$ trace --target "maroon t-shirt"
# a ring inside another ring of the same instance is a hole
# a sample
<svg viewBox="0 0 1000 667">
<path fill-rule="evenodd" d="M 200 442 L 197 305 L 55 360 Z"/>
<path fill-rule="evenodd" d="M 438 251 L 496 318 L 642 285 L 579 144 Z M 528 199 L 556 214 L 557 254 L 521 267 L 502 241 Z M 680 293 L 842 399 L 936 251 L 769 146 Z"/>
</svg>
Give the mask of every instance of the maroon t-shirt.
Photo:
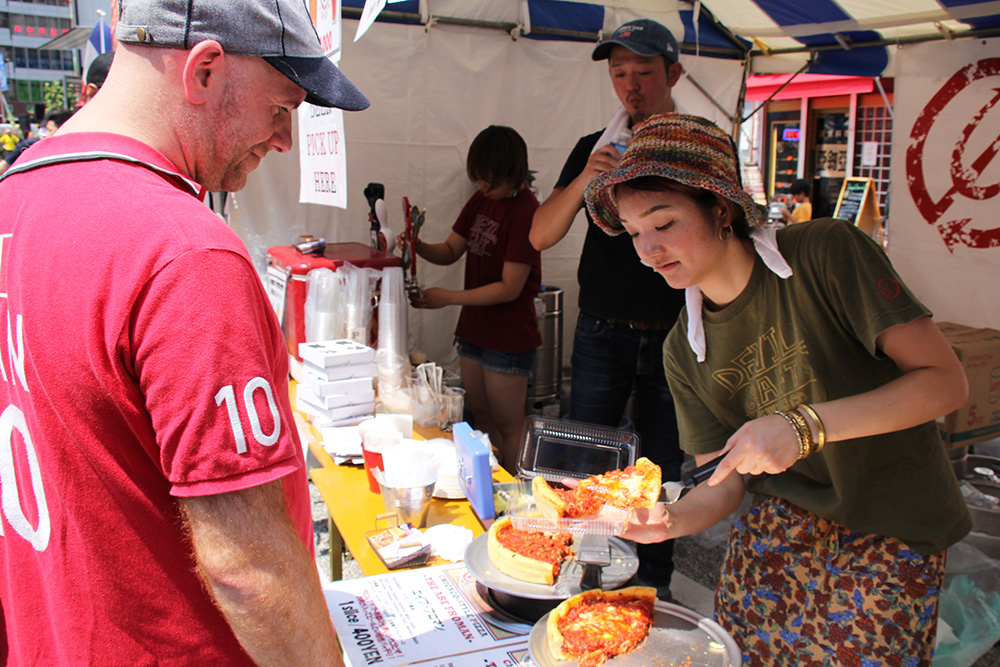
<svg viewBox="0 0 1000 667">
<path fill-rule="evenodd" d="M 476 192 L 465 205 L 452 229 L 467 241 L 465 277 L 465 290 L 501 281 L 504 262 L 510 262 L 531 265 L 531 270 L 520 295 L 510 302 L 488 306 L 463 306 L 455 332 L 457 337 L 485 348 L 506 353 L 519 353 L 537 349 L 542 341 L 538 326 L 534 300 L 541 286 L 541 266 L 540 253 L 532 247 L 528 239 L 533 215 L 539 204 L 531 191 L 524 187 L 516 196 L 497 200 L 487 198 L 480 192 Z"/>
</svg>

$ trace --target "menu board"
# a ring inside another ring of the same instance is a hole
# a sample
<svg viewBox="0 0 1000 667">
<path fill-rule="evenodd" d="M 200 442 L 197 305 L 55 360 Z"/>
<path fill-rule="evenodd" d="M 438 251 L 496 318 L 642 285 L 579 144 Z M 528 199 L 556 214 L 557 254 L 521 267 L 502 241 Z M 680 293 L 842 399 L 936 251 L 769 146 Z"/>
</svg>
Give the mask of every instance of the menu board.
<svg viewBox="0 0 1000 667">
<path fill-rule="evenodd" d="M 470 592 L 475 590 L 475 580 L 462 565 L 449 564 L 441 566 L 335 582 L 324 585 L 324 592 L 333 623 L 347 658 L 354 667 L 377 664 L 383 667 L 394 667 L 416 663 L 424 667 L 487 667 L 491 665 L 513 667 L 528 667 L 533 664 L 527 654 L 529 625 L 522 634 L 496 625 L 479 612 Z"/>
<path fill-rule="evenodd" d="M 881 216 L 878 208 L 877 197 L 872 179 L 868 178 L 845 178 L 842 186 L 833 217 L 846 220 L 870 234 L 872 233 L 880 221 Z"/>
</svg>

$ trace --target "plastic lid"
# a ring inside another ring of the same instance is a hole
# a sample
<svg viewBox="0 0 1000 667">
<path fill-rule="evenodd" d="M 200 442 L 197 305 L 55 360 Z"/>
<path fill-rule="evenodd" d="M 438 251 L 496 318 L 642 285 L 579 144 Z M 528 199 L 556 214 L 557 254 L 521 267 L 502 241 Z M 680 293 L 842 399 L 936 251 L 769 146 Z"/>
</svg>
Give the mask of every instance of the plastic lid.
<svg viewBox="0 0 1000 667">
<path fill-rule="evenodd" d="M 635 463 L 639 444 L 639 436 L 635 431 L 535 415 L 526 418 L 523 443 L 517 464 L 518 473 L 522 476 L 531 478 L 538 476 L 555 481 L 566 477 L 583 478 L 617 469 L 623 469 Z"/>
</svg>

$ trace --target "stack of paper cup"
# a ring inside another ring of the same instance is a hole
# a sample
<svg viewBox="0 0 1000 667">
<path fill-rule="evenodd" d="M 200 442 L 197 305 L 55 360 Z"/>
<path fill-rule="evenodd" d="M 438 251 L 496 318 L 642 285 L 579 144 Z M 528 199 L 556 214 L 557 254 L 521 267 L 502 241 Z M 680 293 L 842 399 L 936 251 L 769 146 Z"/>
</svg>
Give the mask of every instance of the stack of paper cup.
<svg viewBox="0 0 1000 667">
<path fill-rule="evenodd" d="M 384 456 L 387 450 L 402 443 L 402 435 L 398 431 L 376 430 L 365 434 L 362 439 L 362 450 L 364 466 L 367 476 L 370 491 L 374 493 L 380 493 L 380 486 L 375 476 L 375 469 L 385 471 Z"/>
<path fill-rule="evenodd" d="M 408 301 L 406 297 L 403 272 L 402 267 L 388 267 L 382 270 L 381 292 L 378 309 L 378 345 L 376 355 L 379 379 L 379 396 L 383 404 L 394 410 L 409 410 L 409 393 L 407 387 L 407 378 L 411 370 L 407 349 L 407 319 Z"/>
<path fill-rule="evenodd" d="M 377 468 L 385 472 L 383 456 L 387 448 L 394 447 L 402 443 L 404 438 L 408 439 L 412 437 L 413 423 L 412 416 L 399 414 L 382 413 L 364 421 L 358 426 L 358 432 L 362 439 L 362 452 L 370 490 L 374 493 L 380 493 L 379 483 L 374 476 L 373 470 Z"/>
<path fill-rule="evenodd" d="M 344 274 L 344 305 L 345 335 L 348 339 L 367 344 L 371 314 L 371 300 L 372 294 L 370 282 L 372 275 L 378 276 L 380 272 L 374 269 L 362 268 L 346 263 L 338 269 Z"/>
<path fill-rule="evenodd" d="M 314 342 L 344 338 L 343 313 L 337 306 L 340 296 L 338 276 L 330 268 L 318 268 L 307 273 L 307 295 L 304 308 L 306 342 Z"/>
<path fill-rule="evenodd" d="M 379 312 L 378 350 L 389 350 L 396 356 L 406 361 L 407 367 L 409 363 L 407 349 L 407 323 L 408 301 L 406 297 L 403 272 L 402 267 L 388 267 L 382 270 L 381 291 L 379 302 Z"/>
</svg>

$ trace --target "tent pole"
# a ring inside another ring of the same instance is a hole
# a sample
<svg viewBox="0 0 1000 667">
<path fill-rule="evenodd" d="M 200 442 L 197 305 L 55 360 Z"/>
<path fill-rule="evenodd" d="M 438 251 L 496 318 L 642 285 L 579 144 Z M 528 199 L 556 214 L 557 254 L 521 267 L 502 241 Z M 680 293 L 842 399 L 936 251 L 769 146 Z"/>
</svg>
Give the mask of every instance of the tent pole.
<svg viewBox="0 0 1000 667">
<path fill-rule="evenodd" d="M 378 16 L 378 20 L 393 21 L 406 24 L 427 26 L 433 23 L 497 30 L 511 35 L 522 26 L 513 22 L 492 21 L 431 15 L 425 21 L 420 14 L 394 11 L 381 11 Z M 600 42 L 600 34 L 596 32 L 570 30 L 531 25 L 531 35 L 541 35 L 595 43 Z M 742 59 L 746 57 L 747 49 L 742 49 L 680 43 L 682 52 L 693 53 L 696 48 L 705 53 Z M 363 10 L 353 7 L 342 7 L 342 19 L 360 19 Z"/>
<path fill-rule="evenodd" d="M 881 81 L 881 77 L 877 75 L 874 79 L 880 94 L 884 102 L 887 112 L 891 120 L 894 118 L 894 109 L 888 98 Z"/>
<path fill-rule="evenodd" d="M 849 43 L 850 50 L 855 50 L 863 48 L 888 46 L 946 40 L 944 36 L 939 33 L 917 35 L 887 39 L 853 42 Z M 770 49 L 767 53 L 757 50 L 751 52 L 756 55 L 784 55 L 804 53 L 814 54 L 819 52 L 844 50 L 839 43 L 832 44 Z M 951 39 L 990 37 L 1000 35 L 1000 27 L 991 27 L 951 33 Z"/>
<path fill-rule="evenodd" d="M 737 138 L 739 134 L 742 124 L 745 119 L 742 116 L 742 111 L 744 107 L 747 88 L 747 80 L 750 74 L 752 63 L 752 56 L 748 53 L 747 57 L 744 61 L 744 66 L 740 90 L 736 105 L 733 137 Z"/>
<path fill-rule="evenodd" d="M 737 128 L 740 118 L 739 114 L 732 115 L 716 100 L 712 96 L 709 92 L 690 75 L 686 75 L 687 80 L 691 82 L 716 108 L 720 110 L 731 123 Z"/>
<path fill-rule="evenodd" d="M 813 59 L 812 54 L 808 61 L 786 81 L 779 87 L 749 114 L 741 119 L 742 121 L 746 121 L 755 114 L 769 102 L 785 87 L 791 83 L 795 78 L 813 64 Z M 747 79 L 744 76 L 744 81 Z"/>
</svg>

